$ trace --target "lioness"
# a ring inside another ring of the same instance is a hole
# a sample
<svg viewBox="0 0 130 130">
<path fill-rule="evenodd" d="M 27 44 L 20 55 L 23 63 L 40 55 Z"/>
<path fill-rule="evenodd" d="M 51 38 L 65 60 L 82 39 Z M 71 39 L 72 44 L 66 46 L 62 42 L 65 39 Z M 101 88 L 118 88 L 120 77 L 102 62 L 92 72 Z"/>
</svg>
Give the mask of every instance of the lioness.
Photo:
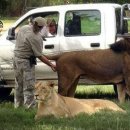
<svg viewBox="0 0 130 130">
<path fill-rule="evenodd" d="M 118 87 L 120 91 L 118 91 L 118 97 L 120 101 L 120 102 L 124 102 L 126 92 L 130 95 L 130 44 L 130 39 L 126 38 L 124 39 L 119 41 L 111 45 L 111 48 L 102 50 L 103 49 L 94 50 L 80 51 L 68 52 L 61 54 L 53 56 L 46 56 L 51 60 L 55 60 L 56 62 L 58 77 L 58 93 L 61 95 L 65 96 L 74 97 L 75 92 L 79 79 L 81 76 L 87 79 L 88 79 L 94 83 L 101 84 L 117 84 Z"/>
<path fill-rule="evenodd" d="M 48 115 L 52 115 L 56 117 L 72 117 L 80 113 L 83 113 L 92 114 L 99 111 L 99 110 L 103 109 L 107 109 L 109 110 L 122 112 L 124 113 L 125 111 L 115 104 L 115 103 L 108 100 L 94 99 L 77 99 L 69 97 L 65 97 L 58 94 L 56 92 L 54 89 L 54 84 L 55 83 L 47 81 L 49 82 L 38 82 L 35 87 L 35 98 L 38 102 L 38 108 L 37 113 L 35 117 L 36 120 Z"/>
</svg>

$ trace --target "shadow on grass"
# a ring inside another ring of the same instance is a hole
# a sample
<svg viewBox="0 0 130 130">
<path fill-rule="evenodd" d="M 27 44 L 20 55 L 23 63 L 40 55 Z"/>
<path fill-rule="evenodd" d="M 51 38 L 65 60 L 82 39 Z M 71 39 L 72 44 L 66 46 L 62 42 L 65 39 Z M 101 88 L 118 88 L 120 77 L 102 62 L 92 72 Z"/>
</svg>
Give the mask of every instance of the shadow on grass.
<svg viewBox="0 0 130 130">
<path fill-rule="evenodd" d="M 117 100 L 118 102 L 118 96 L 116 94 L 112 93 L 111 94 L 109 93 L 103 93 L 89 94 L 84 94 L 76 93 L 75 96 L 75 98 L 84 99 L 104 99 L 113 100 Z M 126 95 L 125 101 L 126 99 L 126 101 L 130 100 L 130 96 Z"/>
<path fill-rule="evenodd" d="M 9 96 L 3 97 L 0 98 L 0 103 L 5 102 L 14 102 L 14 96 L 10 95 Z"/>
<path fill-rule="evenodd" d="M 104 99 L 102 98 L 111 99 L 117 99 L 117 95 L 114 93 L 107 93 L 97 92 L 96 94 L 94 93 L 87 94 L 85 93 L 76 93 L 75 96 L 76 98 L 83 99 L 97 99 L 95 98 L 100 99 Z"/>
<path fill-rule="evenodd" d="M 117 100 L 118 100 L 118 96 L 114 93 L 103 93 L 99 92 L 95 94 L 93 93 L 89 94 L 83 93 L 77 93 L 75 94 L 75 98 L 84 99 L 103 99 L 114 100 L 112 99 Z M 3 102 L 7 102 L 5 101 L 10 102 L 14 102 L 14 96 L 12 95 L 8 95 L 10 96 L 3 97 L 0 99 L 0 103 Z M 130 99 L 130 98 L 127 94 L 126 96 L 126 100 Z"/>
<path fill-rule="evenodd" d="M 113 93 L 112 94 L 108 93 L 97 93 L 95 94 L 91 93 L 93 94 L 80 93 L 76 93 L 75 96 L 75 98 L 84 99 L 105 99 L 103 98 L 107 99 L 111 99 L 109 100 L 113 99 L 117 99 L 117 95 Z M 14 102 L 14 96 L 10 95 L 5 97 L 0 98 L 0 103 L 3 102 Z M 128 100 L 128 97 L 127 98 Z"/>
</svg>

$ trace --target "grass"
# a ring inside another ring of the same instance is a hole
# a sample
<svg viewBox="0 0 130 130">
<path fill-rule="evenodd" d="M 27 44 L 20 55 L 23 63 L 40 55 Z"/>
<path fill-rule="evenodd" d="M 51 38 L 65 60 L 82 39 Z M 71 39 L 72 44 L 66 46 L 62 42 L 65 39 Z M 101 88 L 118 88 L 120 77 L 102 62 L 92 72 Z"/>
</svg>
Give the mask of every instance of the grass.
<svg viewBox="0 0 130 130">
<path fill-rule="evenodd" d="M 107 111 L 107 113 L 105 110 L 99 113 L 94 114 L 90 116 L 86 114 L 81 114 L 75 117 L 71 118 L 55 118 L 51 116 L 44 118 L 38 122 L 35 121 L 34 118 L 36 111 L 36 109 L 27 110 L 23 108 L 24 107 L 18 109 L 14 109 L 13 102 L 5 101 L 0 104 L 0 130 L 130 130 L 130 105 L 129 101 L 128 101 L 121 105 L 120 106 L 127 111 L 127 114 L 115 113 Z M 109 98 L 113 92 L 113 96 L 114 95 L 113 88 L 110 86 L 78 86 L 76 93 L 76 97 L 79 98 L 86 97 L 91 98 L 89 97 L 95 96 L 92 98 L 101 98 L 103 94 L 105 99 L 109 99 Z M 111 99 L 112 100 L 118 104 L 118 102 L 115 98 Z"/>
<path fill-rule="evenodd" d="M 23 108 L 18 109 L 14 109 L 14 104 L 12 101 L 12 97 L 11 99 L 10 97 L 11 101 L 5 101 L 0 103 L 0 130 L 130 130 L 130 105 L 129 100 L 123 104 L 119 104 L 123 109 L 127 111 L 127 114 L 116 113 L 103 111 L 99 113 L 97 113 L 91 116 L 85 114 L 81 114 L 73 118 L 62 118 L 58 119 L 51 116 L 45 118 L 38 122 L 35 122 L 34 118 L 36 111 L 36 109 L 28 110 L 28 111 Z M 112 86 L 103 86 L 97 85 L 99 86 L 78 86 L 75 97 L 80 98 L 103 98 L 112 100 L 118 104 L 118 102 L 114 93 Z M 5 30 L 10 27 L 15 20 L 9 20 L 3 19 L 4 26 L 4 30 Z"/>
<path fill-rule="evenodd" d="M 51 129 L 58 130 L 86 130 L 84 129 L 91 130 L 129 130 L 130 126 L 130 111 L 128 111 L 127 115 L 125 115 L 118 113 L 107 112 L 107 113 L 104 111 L 100 113 L 97 113 L 91 116 L 83 114 L 81 114 L 73 118 L 62 118 L 58 119 L 50 116 L 51 117 L 47 117 L 38 122 L 35 122 L 33 118 L 34 118 L 35 112 L 37 110 L 33 110 L 27 111 L 23 108 L 15 110 L 13 107 L 12 103 L 5 103 L 0 105 L 0 130 L 43 130 L 53 130 Z M 129 106 L 128 104 L 124 106 L 125 110 L 127 107 L 127 110 Z"/>
<path fill-rule="evenodd" d="M 111 99 L 112 98 L 116 98 L 116 96 L 112 85 L 92 85 L 88 86 L 84 85 L 79 85 L 76 91 L 76 96 L 79 98 L 95 98 L 95 94 L 96 96 L 96 98 L 104 98 L 105 97 Z"/>
</svg>

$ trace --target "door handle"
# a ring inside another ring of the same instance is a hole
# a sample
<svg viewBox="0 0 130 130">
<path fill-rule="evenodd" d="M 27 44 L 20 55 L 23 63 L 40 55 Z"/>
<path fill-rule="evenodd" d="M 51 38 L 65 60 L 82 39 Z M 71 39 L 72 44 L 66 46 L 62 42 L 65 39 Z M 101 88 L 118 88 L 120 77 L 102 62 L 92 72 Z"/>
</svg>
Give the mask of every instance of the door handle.
<svg viewBox="0 0 130 130">
<path fill-rule="evenodd" d="M 91 43 L 91 45 L 90 43 L 91 47 L 100 47 L 100 43 Z"/>
<path fill-rule="evenodd" d="M 53 43 L 52 45 L 45 45 L 45 49 L 53 49 L 54 47 Z"/>
</svg>

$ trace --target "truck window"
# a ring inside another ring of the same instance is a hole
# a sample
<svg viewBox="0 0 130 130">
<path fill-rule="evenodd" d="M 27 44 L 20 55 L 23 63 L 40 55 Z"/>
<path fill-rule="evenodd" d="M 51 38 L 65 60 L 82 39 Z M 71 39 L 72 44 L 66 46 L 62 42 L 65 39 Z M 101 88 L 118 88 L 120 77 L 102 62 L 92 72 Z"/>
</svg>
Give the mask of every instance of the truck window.
<svg viewBox="0 0 130 130">
<path fill-rule="evenodd" d="M 120 24 L 121 14 L 121 10 L 122 9 L 118 8 L 115 10 L 116 20 L 116 26 L 117 34 L 121 33 L 120 32 Z"/>
<path fill-rule="evenodd" d="M 48 23 L 45 29 L 44 27 L 41 33 L 44 33 L 42 34 L 46 36 L 44 37 L 49 37 L 56 36 L 57 32 L 57 28 L 59 17 L 59 13 L 57 12 L 45 12 L 43 13 L 37 13 L 27 17 L 22 21 L 21 21 L 15 29 L 15 34 L 17 34 L 17 31 L 18 33 L 20 27 L 24 25 L 28 25 L 27 24 L 31 25 L 34 18 L 40 16 L 46 19 L 47 22 L 48 20 Z M 54 28 L 51 23 L 52 23 L 52 19 L 54 24 L 54 20 L 55 22 L 55 27 L 56 25 L 55 30 L 55 35 L 51 35 L 51 33 L 52 32 L 54 32 Z M 50 32 L 48 31 L 52 31 Z"/>
<path fill-rule="evenodd" d="M 117 34 L 120 34 L 121 32 L 120 28 L 121 24 L 121 8 L 117 8 L 115 11 L 116 17 L 116 24 Z M 130 25 L 130 21 L 124 20 L 123 21 L 123 25 L 124 23 L 123 28 L 123 33 L 129 33 L 130 31 L 129 27 Z M 130 17 L 130 13 L 127 9 L 127 11 L 124 11 L 124 16 L 126 17 Z"/>
<path fill-rule="evenodd" d="M 98 35 L 101 33 L 101 16 L 100 11 L 96 10 L 81 10 L 77 11 L 78 10 L 74 11 L 68 11 L 65 16 L 65 24 L 64 35 L 67 36 L 73 36 L 77 35 L 81 36 Z"/>
<path fill-rule="evenodd" d="M 129 29 L 130 25 L 130 20 L 125 20 L 124 23 L 125 25 L 124 26 L 126 31 L 124 32 L 126 33 L 130 33 L 130 27 Z M 130 10 L 126 10 L 125 12 L 125 16 L 128 18 L 130 18 Z"/>
</svg>

